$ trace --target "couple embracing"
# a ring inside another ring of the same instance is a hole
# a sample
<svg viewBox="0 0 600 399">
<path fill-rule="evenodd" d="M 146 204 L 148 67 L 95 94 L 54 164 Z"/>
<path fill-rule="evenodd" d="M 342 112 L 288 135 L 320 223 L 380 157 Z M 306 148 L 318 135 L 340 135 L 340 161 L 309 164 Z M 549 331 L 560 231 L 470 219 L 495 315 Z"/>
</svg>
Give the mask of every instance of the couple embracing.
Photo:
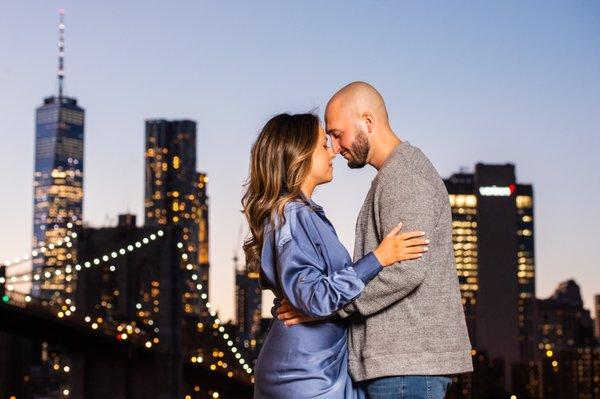
<svg viewBox="0 0 600 399">
<path fill-rule="evenodd" d="M 445 185 L 432 164 L 419 149 L 400 139 L 391 129 L 384 100 L 376 89 L 364 82 L 354 82 L 339 90 L 328 102 L 325 113 L 325 129 L 314 114 L 276 115 L 265 125 L 252 148 L 250 174 L 242 205 L 252 233 L 244 245 L 247 264 L 259 272 L 262 287 L 275 293 L 274 318 L 255 367 L 255 398 L 276 399 L 324 398 L 329 399 L 443 398 L 452 380 L 451 375 L 472 371 L 471 348 L 462 307 L 453 251 L 451 210 Z M 311 199 L 315 187 L 332 181 L 333 159 L 339 152 L 351 168 L 360 168 L 368 164 L 378 170 L 358 216 L 353 259 L 339 240 L 323 209 Z"/>
</svg>

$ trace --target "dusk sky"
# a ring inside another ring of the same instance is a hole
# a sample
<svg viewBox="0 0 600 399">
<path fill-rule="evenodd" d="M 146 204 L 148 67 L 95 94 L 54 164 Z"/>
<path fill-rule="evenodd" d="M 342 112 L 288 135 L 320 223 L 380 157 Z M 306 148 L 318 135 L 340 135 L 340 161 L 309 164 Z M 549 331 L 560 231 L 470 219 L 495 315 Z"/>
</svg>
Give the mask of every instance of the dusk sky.
<svg viewBox="0 0 600 399">
<path fill-rule="evenodd" d="M 143 220 L 144 170 L 144 120 L 154 118 L 188 118 L 198 122 L 198 169 L 208 173 L 210 202 L 211 300 L 225 321 L 233 316 L 234 290 L 233 250 L 238 248 L 242 186 L 247 174 L 250 147 L 262 125 L 275 113 L 316 110 L 321 116 L 329 96 L 349 81 L 364 80 L 378 88 L 386 100 L 394 132 L 426 153 L 444 178 L 462 168 L 471 171 L 475 163 L 515 163 L 518 181 L 535 185 L 537 297 L 549 296 L 559 282 L 573 277 L 582 287 L 586 306 L 591 309 L 593 296 L 600 290 L 600 1 L 505 1 L 497 2 L 359 1 L 176 1 L 21 1 L 5 1 L 0 16 L 0 221 L 0 259 L 24 255 L 30 248 L 32 232 L 32 189 L 34 158 L 34 111 L 45 96 L 56 94 L 58 8 L 66 9 L 66 94 L 77 98 L 86 111 L 84 220 L 91 226 L 115 225 L 117 214 L 130 210 Z M 350 171 L 341 157 L 335 161 L 334 182 L 318 189 L 314 199 L 324 207 L 344 244 L 352 252 L 355 218 L 375 172 L 371 167 Z"/>
</svg>

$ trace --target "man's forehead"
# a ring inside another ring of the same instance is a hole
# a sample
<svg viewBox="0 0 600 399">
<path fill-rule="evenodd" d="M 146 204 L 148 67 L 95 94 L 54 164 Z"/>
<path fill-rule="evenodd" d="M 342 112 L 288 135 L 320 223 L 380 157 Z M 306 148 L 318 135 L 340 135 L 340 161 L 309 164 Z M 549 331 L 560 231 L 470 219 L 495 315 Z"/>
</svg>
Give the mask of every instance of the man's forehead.
<svg viewBox="0 0 600 399">
<path fill-rule="evenodd" d="M 329 134 L 342 129 L 342 124 L 344 123 L 344 119 L 340 113 L 326 113 L 325 118 L 325 122 L 326 132 Z"/>
</svg>

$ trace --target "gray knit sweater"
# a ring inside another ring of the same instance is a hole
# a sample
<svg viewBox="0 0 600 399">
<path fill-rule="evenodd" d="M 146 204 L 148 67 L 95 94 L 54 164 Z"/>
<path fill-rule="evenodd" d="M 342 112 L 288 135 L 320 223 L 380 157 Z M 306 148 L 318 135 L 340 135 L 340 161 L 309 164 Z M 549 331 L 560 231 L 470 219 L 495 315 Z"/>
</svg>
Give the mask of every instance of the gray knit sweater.
<svg viewBox="0 0 600 399">
<path fill-rule="evenodd" d="M 354 379 L 358 381 L 386 376 L 405 375 L 446 375 L 472 371 L 471 349 L 460 294 L 453 253 L 451 211 L 447 191 L 443 182 L 434 167 L 422 151 L 406 142 L 397 146 L 377 174 L 367 195 L 357 220 L 354 258 L 358 259 L 376 248 L 386 234 L 401 221 L 404 225 L 403 231 L 422 230 L 430 241 L 429 250 L 421 259 L 402 262 L 386 268 L 370 282 L 360 296 L 339 312 L 342 317 L 351 317 L 349 333 L 349 357 L 350 371 Z"/>
</svg>

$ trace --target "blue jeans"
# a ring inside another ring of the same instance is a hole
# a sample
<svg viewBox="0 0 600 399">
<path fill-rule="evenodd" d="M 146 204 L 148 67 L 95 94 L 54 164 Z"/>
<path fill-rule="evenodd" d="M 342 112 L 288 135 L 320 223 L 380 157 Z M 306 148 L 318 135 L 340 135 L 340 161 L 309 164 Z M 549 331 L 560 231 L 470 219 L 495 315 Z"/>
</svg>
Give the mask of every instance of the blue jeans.
<svg viewBox="0 0 600 399">
<path fill-rule="evenodd" d="M 366 382 L 366 388 L 369 399 L 443 399 L 452 381 L 451 377 L 443 376 L 395 376 L 373 379 Z"/>
</svg>

